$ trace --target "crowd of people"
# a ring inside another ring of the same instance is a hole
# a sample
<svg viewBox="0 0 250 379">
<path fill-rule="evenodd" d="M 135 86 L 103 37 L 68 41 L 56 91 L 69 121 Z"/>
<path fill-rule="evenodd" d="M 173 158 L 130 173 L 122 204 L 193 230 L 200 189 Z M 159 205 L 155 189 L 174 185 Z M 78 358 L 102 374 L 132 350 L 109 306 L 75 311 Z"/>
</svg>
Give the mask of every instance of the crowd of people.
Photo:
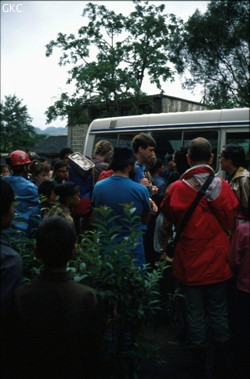
<svg viewBox="0 0 250 379">
<path fill-rule="evenodd" d="M 14 367 L 13 358 L 6 354 L 4 368 L 5 378 L 31 376 L 35 369 L 38 373 L 35 377 L 44 378 L 48 375 L 49 365 L 54 367 L 54 375 L 91 378 L 100 377 L 97 368 L 89 364 L 91 355 L 98 363 L 98 302 L 94 290 L 71 280 L 66 270 L 68 260 L 75 254 L 75 244 L 85 232 L 93 227 L 91 221 L 102 216 L 95 211 L 95 207 L 106 206 L 111 208 L 112 226 L 116 228 L 114 243 L 130 236 L 130 227 L 125 219 L 124 206 L 129 204 L 134 210 L 136 217 L 134 227 L 138 234 L 138 239 L 131 249 L 131 259 L 144 276 L 157 262 L 167 260 L 171 265 L 173 278 L 180 283 L 185 299 L 186 345 L 194 353 L 194 362 L 199 362 L 200 370 L 197 377 L 206 378 L 206 359 L 208 339 L 212 340 L 215 346 L 216 356 L 215 362 L 218 378 L 229 377 L 236 372 L 238 378 L 246 378 L 249 373 L 248 355 L 250 351 L 250 305 L 249 186 L 250 178 L 244 150 L 241 146 L 228 144 L 220 151 L 220 164 L 226 175 L 225 179 L 215 175 L 212 166 L 214 156 L 209 141 L 200 137 L 193 140 L 188 147 L 183 147 L 166 158 L 156 155 L 156 142 L 148 133 L 140 133 L 133 138 L 130 145 L 113 146 L 109 141 L 102 140 L 97 142 L 91 159 L 94 167 L 84 175 L 75 168 L 70 157 L 73 151 L 67 147 L 60 152 L 59 157 L 53 164 L 39 157 L 32 158 L 27 152 L 17 150 L 10 153 L 6 165 L 1 167 L 1 233 L 1 291 L 1 318 L 6 326 L 4 336 L 5 347 L 16 340 L 15 357 L 23 357 L 22 351 L 28 354 L 27 363 L 18 358 Z M 37 281 L 21 285 L 23 272 L 21 256 L 9 244 L 8 235 L 36 237 L 36 255 L 44 262 L 44 270 Z M 168 256 L 168 245 L 180 227 L 182 221 L 209 176 L 211 182 L 200 198 L 193 213 L 187 221 L 176 243 L 173 257 Z M 228 314 L 228 283 L 234 282 L 232 314 Z M 232 372 L 231 349 L 233 339 L 237 361 Z M 42 352 L 37 363 L 35 348 L 38 340 Z M 158 241 L 159 249 L 155 247 L 156 232 L 161 237 Z M 102 246 L 106 253 L 111 246 Z M 45 353 L 45 345 L 49 352 Z"/>
</svg>

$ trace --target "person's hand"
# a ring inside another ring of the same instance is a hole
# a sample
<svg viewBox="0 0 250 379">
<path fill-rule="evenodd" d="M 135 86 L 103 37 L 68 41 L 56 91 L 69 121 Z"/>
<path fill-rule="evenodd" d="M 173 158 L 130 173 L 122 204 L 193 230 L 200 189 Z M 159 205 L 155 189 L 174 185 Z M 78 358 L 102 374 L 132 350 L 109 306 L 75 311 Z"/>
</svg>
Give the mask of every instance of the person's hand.
<svg viewBox="0 0 250 379">
<path fill-rule="evenodd" d="M 173 258 L 170 258 L 166 253 L 166 257 L 165 260 L 170 263 L 174 262 L 173 261 Z"/>
<path fill-rule="evenodd" d="M 140 184 L 145 185 L 143 186 L 148 186 L 150 184 L 148 179 L 147 178 L 143 178 L 140 180 Z"/>
<path fill-rule="evenodd" d="M 160 256 L 160 261 L 166 261 L 170 263 L 174 262 L 173 261 L 173 258 L 170 258 L 167 254 L 166 252 L 162 252 Z"/>
<path fill-rule="evenodd" d="M 162 252 L 160 255 L 160 259 L 161 261 L 165 261 L 167 256 L 166 252 Z"/>
<path fill-rule="evenodd" d="M 159 192 L 157 191 L 159 190 L 158 187 L 153 185 L 152 188 L 151 192 L 152 190 L 152 195 L 153 195 Z"/>
<path fill-rule="evenodd" d="M 158 212 L 158 208 L 154 201 L 150 198 L 149 200 L 150 202 L 150 207 L 151 205 L 152 212 L 157 213 Z"/>
</svg>

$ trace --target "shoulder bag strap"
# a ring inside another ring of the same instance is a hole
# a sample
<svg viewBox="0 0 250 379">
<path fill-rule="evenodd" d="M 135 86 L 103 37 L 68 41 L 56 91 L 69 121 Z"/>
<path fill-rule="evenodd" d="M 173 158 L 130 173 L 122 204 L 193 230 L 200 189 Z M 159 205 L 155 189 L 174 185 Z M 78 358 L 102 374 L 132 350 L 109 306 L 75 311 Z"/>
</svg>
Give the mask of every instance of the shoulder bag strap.
<svg viewBox="0 0 250 379">
<path fill-rule="evenodd" d="M 179 240 L 180 236 L 184 229 L 188 221 L 199 202 L 202 197 L 204 196 L 207 189 L 211 183 L 214 177 L 214 174 L 210 174 L 198 192 L 195 198 L 190 207 L 186 213 L 182 221 L 181 222 L 180 226 L 173 241 L 175 243 Z"/>
</svg>

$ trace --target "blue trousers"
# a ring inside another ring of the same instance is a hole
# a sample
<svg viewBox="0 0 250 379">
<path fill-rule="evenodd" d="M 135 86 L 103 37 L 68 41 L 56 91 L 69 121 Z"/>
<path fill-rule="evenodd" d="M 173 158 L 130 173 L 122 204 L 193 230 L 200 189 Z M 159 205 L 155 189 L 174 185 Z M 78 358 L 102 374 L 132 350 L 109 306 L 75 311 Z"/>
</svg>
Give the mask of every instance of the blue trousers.
<svg viewBox="0 0 250 379">
<path fill-rule="evenodd" d="M 218 283 L 200 286 L 184 286 L 184 291 L 186 310 L 187 341 L 190 346 L 207 346 L 208 329 L 211 338 L 216 341 L 221 342 L 229 341 L 230 337 L 231 337 L 229 327 L 227 305 L 227 282 Z"/>
</svg>

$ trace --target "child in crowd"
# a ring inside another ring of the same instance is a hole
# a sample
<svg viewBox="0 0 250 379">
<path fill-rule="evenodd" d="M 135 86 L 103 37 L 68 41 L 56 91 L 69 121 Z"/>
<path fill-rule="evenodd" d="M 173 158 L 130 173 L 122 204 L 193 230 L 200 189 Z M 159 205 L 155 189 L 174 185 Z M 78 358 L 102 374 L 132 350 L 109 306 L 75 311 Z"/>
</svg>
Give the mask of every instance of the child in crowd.
<svg viewBox="0 0 250 379">
<path fill-rule="evenodd" d="M 46 162 L 41 162 L 37 160 L 33 160 L 30 165 L 29 170 L 29 171 L 31 175 L 30 180 L 35 184 L 38 186 L 44 181 L 46 180 L 50 180 L 50 173 L 51 169 L 50 165 Z"/>
<path fill-rule="evenodd" d="M 61 217 L 54 217 L 41 222 L 36 235 L 36 257 L 44 262 L 44 270 L 37 279 L 22 286 L 16 291 L 13 306 L 4 325 L 4 378 L 35 378 L 39 379 L 56 378 L 92 379 L 101 377 L 97 372 L 100 367 L 98 306 L 97 298 L 93 289 L 85 285 L 73 281 L 66 269 L 67 263 L 76 253 L 75 245 L 77 237 L 73 226 Z"/>
<path fill-rule="evenodd" d="M 52 181 L 48 180 L 44 180 L 38 187 L 38 192 L 40 199 L 42 217 L 45 218 L 48 213 L 50 209 L 54 206 L 56 202 L 55 185 Z"/>
<path fill-rule="evenodd" d="M 72 182 L 67 182 L 55 186 L 55 193 L 59 198 L 59 203 L 54 206 L 50 209 L 46 215 L 46 219 L 48 217 L 59 216 L 64 218 L 69 222 L 74 225 L 74 220 L 72 214 L 72 212 L 75 206 L 79 203 L 80 199 L 79 195 L 80 191 L 79 186 Z"/>
<path fill-rule="evenodd" d="M 53 181 L 55 185 L 67 182 L 69 179 L 69 177 L 68 164 L 66 160 L 57 160 L 53 165 L 53 174 L 52 181 Z"/>
<path fill-rule="evenodd" d="M 0 168 L 0 174 L 1 178 L 2 176 L 6 176 L 11 174 L 10 169 L 8 165 L 1 165 Z"/>
</svg>

